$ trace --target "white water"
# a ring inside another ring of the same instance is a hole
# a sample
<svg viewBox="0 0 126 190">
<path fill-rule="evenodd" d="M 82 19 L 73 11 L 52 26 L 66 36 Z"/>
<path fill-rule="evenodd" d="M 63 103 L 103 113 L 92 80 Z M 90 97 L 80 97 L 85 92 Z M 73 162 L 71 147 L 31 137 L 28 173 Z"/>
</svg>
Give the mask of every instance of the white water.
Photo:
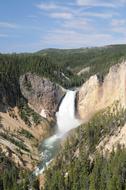
<svg viewBox="0 0 126 190">
<path fill-rule="evenodd" d="M 75 116 L 75 101 L 76 91 L 68 91 L 65 96 L 59 108 L 59 110 L 56 114 L 58 130 L 58 133 L 62 134 L 62 135 L 69 131 L 70 130 L 76 127 L 81 124 L 80 120 L 76 119 Z"/>
<path fill-rule="evenodd" d="M 53 159 L 53 158 L 56 154 L 58 151 L 58 147 L 60 139 L 69 131 L 74 128 L 75 128 L 81 124 L 81 121 L 76 118 L 75 115 L 75 101 L 76 91 L 68 91 L 65 96 L 60 105 L 59 110 L 56 114 L 57 124 L 58 128 L 56 134 L 46 139 L 42 144 L 41 148 L 42 152 L 41 155 L 42 159 L 42 163 L 40 165 L 36 170 L 34 173 L 35 173 L 35 175 L 41 174 L 50 163 Z"/>
</svg>

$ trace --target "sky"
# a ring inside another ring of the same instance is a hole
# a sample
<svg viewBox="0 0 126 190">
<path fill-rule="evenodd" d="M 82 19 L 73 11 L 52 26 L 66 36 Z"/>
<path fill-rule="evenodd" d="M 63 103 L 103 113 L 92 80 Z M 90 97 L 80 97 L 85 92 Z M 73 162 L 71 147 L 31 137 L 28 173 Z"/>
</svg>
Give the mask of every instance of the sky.
<svg viewBox="0 0 126 190">
<path fill-rule="evenodd" d="M 112 44 L 119 44 L 126 43 L 126 0 L 0 0 L 0 53 L 25 52 L 34 52 L 42 49 L 49 48 L 76 48 L 87 47 L 102 46 Z"/>
</svg>

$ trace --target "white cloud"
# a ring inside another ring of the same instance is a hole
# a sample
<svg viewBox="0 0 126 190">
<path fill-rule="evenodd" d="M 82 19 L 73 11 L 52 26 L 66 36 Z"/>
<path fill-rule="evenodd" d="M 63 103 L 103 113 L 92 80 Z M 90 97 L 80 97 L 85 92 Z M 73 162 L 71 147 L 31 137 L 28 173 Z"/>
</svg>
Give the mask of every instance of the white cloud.
<svg viewBox="0 0 126 190">
<path fill-rule="evenodd" d="M 98 17 L 104 19 L 112 18 L 115 13 L 113 12 L 85 12 L 81 14 L 82 16 L 91 17 Z M 116 14 L 117 14 L 117 13 L 116 12 Z"/>
<path fill-rule="evenodd" d="M 123 19 L 113 19 L 118 17 L 120 12 L 116 10 L 109 9 L 105 12 L 101 7 L 112 8 L 116 8 L 118 3 L 122 4 L 126 2 L 126 1 L 120 0 L 117 3 L 117 0 L 112 0 L 108 1 L 102 0 L 76 0 L 71 4 L 67 2 L 66 4 L 48 3 L 42 3 L 35 5 L 38 9 L 42 10 L 41 13 L 45 12 L 43 16 L 48 15 L 48 17 L 54 18 L 54 20 L 49 20 L 50 24 L 49 28 L 51 28 L 50 31 L 46 31 L 46 36 L 43 34 L 42 38 L 36 43 L 26 44 L 25 48 L 23 43 L 21 47 L 16 47 L 18 48 L 35 49 L 39 49 L 47 47 L 75 48 L 80 47 L 100 46 L 109 44 L 120 43 L 124 43 L 124 36 L 126 32 L 126 27 L 123 26 L 126 25 L 126 21 Z M 40 25 L 38 27 L 38 21 L 36 26 L 22 26 L 24 27 L 18 26 L 18 28 L 29 29 L 41 31 L 42 29 L 41 35 L 44 30 L 48 30 L 47 29 L 48 27 L 45 29 Z M 17 26 L 16 24 L 7 22 L 0 22 L 0 27 L 7 28 L 16 28 Z M 88 6 L 100 6 L 100 8 L 96 10 L 91 12 Z M 39 18 L 35 15 L 30 15 L 27 17 L 34 19 Z M 107 22 L 104 20 L 103 24 L 99 18 L 103 19 L 108 19 Z M 6 37 L 9 35 L 0 34 L 0 37 Z M 57 24 L 55 28 L 51 22 Z M 104 27 L 99 28 L 100 23 L 102 27 L 104 23 L 105 23 Z M 121 33 L 123 36 L 117 34 L 115 33 Z M 116 35 L 120 36 L 117 39 Z M 59 19 L 56 22 L 55 19 Z"/>
<path fill-rule="evenodd" d="M 117 3 L 119 6 L 120 3 L 124 3 L 124 1 L 120 0 L 116 1 L 118 0 L 111 0 L 108 2 L 105 0 L 76 0 L 78 5 L 81 6 L 97 6 L 104 7 L 113 8 L 117 7 Z"/>
<path fill-rule="evenodd" d="M 59 8 L 59 6 L 57 4 L 53 3 L 39 3 L 41 4 L 37 4 L 36 7 L 42 10 L 47 10 L 45 11 L 53 10 Z"/>
<path fill-rule="evenodd" d="M 98 33 L 83 33 L 77 32 L 73 30 L 65 30 L 59 29 L 61 30 L 56 30 L 49 32 L 45 38 L 42 38 L 42 43 L 46 46 L 50 45 L 51 46 L 54 44 L 58 46 L 62 46 L 68 48 L 84 47 L 87 46 L 94 46 L 108 44 L 112 41 L 112 36 L 110 34 Z"/>
<path fill-rule="evenodd" d="M 12 28 L 12 29 L 17 27 L 16 24 L 8 22 L 0 22 L 0 28 Z"/>
<path fill-rule="evenodd" d="M 124 42 L 126 38 L 126 26 L 115 26 L 111 28 L 110 31 L 110 32 L 115 33 L 122 37 L 123 37 Z"/>
<path fill-rule="evenodd" d="M 72 48 L 90 46 L 98 46 L 116 43 L 122 43 L 124 38 L 124 35 L 125 28 L 123 27 L 124 23 L 126 24 L 123 20 L 119 20 L 113 18 L 119 18 L 120 16 L 120 10 L 116 9 L 119 7 L 120 9 L 125 2 L 126 4 L 126 0 L 74 0 L 73 3 L 65 2 L 64 5 L 61 2 L 60 4 L 54 3 L 45 3 L 39 4 L 38 8 L 42 10 L 48 11 L 46 14 L 52 18 L 54 18 L 58 19 L 57 26 L 58 29 L 53 28 L 42 37 L 42 41 L 41 43 L 46 47 L 61 47 Z M 91 7 L 97 7 L 98 5 L 99 9 L 94 9 L 96 10 L 91 12 L 90 6 Z M 117 36 L 119 32 L 123 35 L 123 37 L 121 34 L 117 39 Z M 105 19 L 107 19 L 107 22 L 104 20 Z M 98 26 L 102 26 L 101 28 Z M 107 8 L 105 9 L 102 8 Z M 103 23 L 102 22 L 103 19 Z"/>
<path fill-rule="evenodd" d="M 67 12 L 54 12 L 56 13 L 52 13 L 49 15 L 53 18 L 64 19 L 72 19 L 73 15 L 71 13 Z"/>
<path fill-rule="evenodd" d="M 74 47 L 73 48 L 82 46 L 94 46 L 108 44 L 113 42 L 114 41 L 112 35 L 111 36 L 112 33 L 107 31 L 108 29 L 109 28 L 105 29 L 104 28 L 98 29 L 94 17 L 97 17 L 106 19 L 113 18 L 113 15 L 117 14 L 117 13 L 113 11 L 109 12 L 89 12 L 87 9 L 84 13 L 80 7 L 75 8 L 71 7 L 68 12 L 57 12 L 54 10 L 50 12 L 52 13 L 48 13 L 51 17 L 59 19 L 61 23 L 58 25 L 59 29 L 52 29 L 46 34 L 47 35 L 42 37 L 42 43 L 46 46 L 44 47 L 51 46 L 54 44 L 57 46 L 60 46 L 70 48 Z M 61 19 L 63 19 L 65 19 L 64 20 L 60 20 Z"/>
<path fill-rule="evenodd" d="M 67 20 L 63 23 L 62 22 L 62 26 L 66 31 L 66 29 L 69 30 L 73 29 L 76 30 L 82 30 L 86 32 L 86 31 L 90 31 L 94 30 L 93 25 L 92 27 L 91 20 L 90 19 L 76 18 L 72 18 L 74 19 L 69 20 L 71 21 Z"/>
<path fill-rule="evenodd" d="M 121 35 L 125 36 L 126 38 L 126 20 L 124 19 L 113 19 L 111 22 L 111 32 L 118 33 Z"/>
</svg>

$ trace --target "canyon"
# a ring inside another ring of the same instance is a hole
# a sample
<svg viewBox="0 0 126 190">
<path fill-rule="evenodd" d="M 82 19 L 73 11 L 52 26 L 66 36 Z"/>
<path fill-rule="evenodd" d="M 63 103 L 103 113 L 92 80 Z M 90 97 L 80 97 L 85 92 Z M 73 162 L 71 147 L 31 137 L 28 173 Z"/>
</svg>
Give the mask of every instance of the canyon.
<svg viewBox="0 0 126 190">
<path fill-rule="evenodd" d="M 66 88 L 57 82 L 45 77 L 30 71 L 20 75 L 19 79 L 14 83 L 13 87 L 9 89 L 10 88 L 0 81 L 0 148 L 1 152 L 15 163 L 17 167 L 25 169 L 39 176 L 41 187 L 45 183 L 44 174 L 47 167 L 52 168 L 55 164 L 55 158 L 57 158 L 59 153 L 64 149 L 67 138 L 70 139 L 70 143 L 71 147 L 72 138 L 76 140 L 76 131 L 82 128 L 78 126 L 81 126 L 86 129 L 86 125 L 98 114 L 111 107 L 110 115 L 116 114 L 113 110 L 112 106 L 116 104 L 120 112 L 126 108 L 126 61 L 121 61 L 121 62 L 110 67 L 109 71 L 102 78 L 97 72 L 95 75 L 91 75 L 82 85 L 72 88 Z M 113 149 L 113 146 L 115 151 L 119 144 L 125 147 L 126 143 L 125 142 L 125 124 L 120 122 L 118 124 L 120 128 L 116 129 L 112 129 L 114 132 L 110 134 L 103 135 L 99 140 L 96 147 L 96 152 L 98 152 L 102 149 L 105 155 L 107 151 L 111 153 Z M 79 145 L 74 147 L 71 155 L 73 159 L 78 158 L 80 154 Z M 75 74 L 80 77 L 90 72 L 91 68 L 89 67 L 86 67 Z M 90 159 L 94 160 L 94 154 L 90 153 Z M 62 79 L 70 81 L 69 76 Z M 66 171 L 65 177 L 70 173 Z M 88 147 L 85 144 L 85 149 Z M 66 76 L 65 74 L 61 76 Z"/>
<path fill-rule="evenodd" d="M 125 108 L 126 104 L 126 68 L 126 63 L 122 62 L 121 64 L 118 64 L 112 67 L 109 72 L 101 82 L 97 75 L 91 76 L 89 80 L 85 83 L 76 91 L 70 92 L 65 89 L 57 84 L 55 84 L 48 80 L 40 77 L 34 74 L 28 73 L 20 77 L 20 87 L 22 95 L 26 98 L 30 107 L 37 113 L 51 121 L 52 117 L 55 121 L 57 116 L 57 125 L 60 131 L 64 133 L 78 126 L 82 123 L 86 122 L 96 113 L 112 105 L 114 102 L 119 101 L 121 106 Z M 26 124 L 20 117 L 18 108 L 14 107 L 6 112 L 1 112 L 0 115 L 2 119 L 1 125 L 5 128 L 1 128 L 1 133 L 4 131 L 8 131 L 8 133 L 13 133 L 18 136 L 18 130 L 20 131 L 22 129 L 29 131 L 35 138 L 38 144 L 48 135 L 49 131 L 49 123 L 43 120 L 41 124 L 36 125 L 33 123 L 31 128 L 28 128 Z M 1 148 L 4 152 L 8 152 L 7 149 L 11 149 L 13 153 L 11 158 L 15 157 L 15 163 L 19 162 L 22 167 L 21 161 L 16 154 L 16 148 L 8 148 L 12 146 L 5 141 L 1 141 Z M 36 145 L 32 145 L 33 142 L 29 142 L 29 140 L 25 138 L 20 137 L 24 141 L 26 145 L 34 147 L 32 155 L 36 154 L 36 160 L 39 160 L 39 153 L 37 153 Z M 71 100 L 73 95 L 73 103 L 67 101 L 63 106 L 62 101 L 65 101 L 65 96 L 69 96 Z M 24 157 L 26 161 L 30 163 L 30 157 L 25 155 Z M 3 105 L 3 111 L 7 106 L 6 102 L 4 107 Z M 45 115 L 41 114 L 42 110 L 44 110 Z M 76 121 L 74 121 L 74 117 L 76 117 Z M 74 106 L 75 108 L 75 114 L 74 111 Z M 60 109 L 63 111 L 58 111 Z M 6 99 L 6 96 L 3 97 Z"/>
<path fill-rule="evenodd" d="M 125 87 L 126 75 L 126 63 L 122 62 L 121 64 L 118 64 L 112 67 L 109 72 L 101 82 L 97 75 L 91 76 L 89 80 L 85 83 L 76 91 L 68 91 L 57 84 L 55 84 L 48 80 L 49 79 L 42 78 L 34 74 L 28 73 L 20 77 L 20 87 L 22 95 L 26 98 L 30 107 L 44 118 L 49 120 L 54 119 L 59 131 L 64 134 L 75 127 L 79 126 L 82 123 L 88 122 L 91 117 L 98 112 L 112 105 L 114 102 L 119 101 L 121 106 L 125 108 L 126 104 L 126 99 L 125 101 L 126 93 Z M 38 145 L 45 137 L 49 135 L 49 123 L 45 121 L 37 125 L 33 123 L 31 128 L 28 128 L 26 124 L 20 117 L 18 108 L 15 107 L 11 109 L 4 113 L 0 113 L 2 120 L 1 124 L 4 126 L 4 130 L 2 127 L 1 131 L 7 131 L 14 134 L 18 135 L 18 130 L 20 131 L 22 129 L 29 131 L 35 138 Z M 37 154 L 36 158 L 39 162 L 39 153 L 37 153 L 37 146 L 32 144 L 29 140 L 23 137 L 22 139 L 27 146 L 27 142 L 33 151 L 32 155 Z M 1 142 L 1 148 L 5 153 L 10 146 L 5 140 Z M 13 151 L 12 157 L 16 156 L 15 163 L 19 162 L 22 167 L 21 161 L 15 153 L 15 148 L 10 150 Z M 30 162 L 30 157 L 25 155 L 25 161 Z M 45 115 L 41 114 L 42 110 L 44 110 Z M 67 102 L 67 97 L 71 100 Z M 7 102 L 5 105 L 7 108 Z"/>
</svg>

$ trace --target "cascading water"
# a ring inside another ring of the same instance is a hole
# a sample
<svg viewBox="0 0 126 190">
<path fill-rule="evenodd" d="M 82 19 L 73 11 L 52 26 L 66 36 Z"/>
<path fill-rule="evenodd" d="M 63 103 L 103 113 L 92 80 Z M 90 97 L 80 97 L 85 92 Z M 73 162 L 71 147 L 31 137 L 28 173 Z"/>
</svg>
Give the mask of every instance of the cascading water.
<svg viewBox="0 0 126 190">
<path fill-rule="evenodd" d="M 70 130 L 76 127 L 80 124 L 80 120 L 76 119 L 75 116 L 75 101 L 76 91 L 68 91 L 65 96 L 59 108 L 59 110 L 56 114 L 57 121 L 58 131 L 59 134 L 63 135 Z"/>
<path fill-rule="evenodd" d="M 58 128 L 56 134 L 50 137 L 43 141 L 43 142 L 40 148 L 42 153 L 41 152 L 42 161 L 41 163 L 36 170 L 35 173 L 37 175 L 43 172 L 46 166 L 50 165 L 49 164 L 52 160 L 58 151 L 58 148 L 60 144 L 60 140 L 67 132 L 76 127 L 80 125 L 81 123 L 81 121 L 77 119 L 76 120 L 75 113 L 75 101 L 76 91 L 67 91 L 67 92 L 64 98 L 61 103 L 60 108 L 59 106 L 59 111 L 56 113 L 57 125 Z"/>
</svg>

